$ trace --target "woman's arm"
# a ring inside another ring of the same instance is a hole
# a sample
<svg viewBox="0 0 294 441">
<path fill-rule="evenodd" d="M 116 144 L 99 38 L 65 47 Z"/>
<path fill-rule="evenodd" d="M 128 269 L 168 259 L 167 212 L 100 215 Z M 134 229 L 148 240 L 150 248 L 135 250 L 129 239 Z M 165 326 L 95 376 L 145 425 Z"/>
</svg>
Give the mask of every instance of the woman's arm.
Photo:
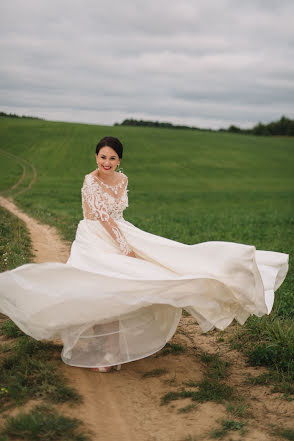
<svg viewBox="0 0 294 441">
<path fill-rule="evenodd" d="M 119 228 L 116 222 L 109 215 L 107 220 L 100 219 L 99 217 L 99 221 L 117 243 L 122 253 L 130 257 L 136 257 L 135 253 L 132 250 L 126 240 L 125 237 Z"/>
<path fill-rule="evenodd" d="M 105 201 L 102 196 L 101 192 L 99 190 L 99 185 L 93 185 L 93 182 L 90 182 L 86 177 L 83 185 L 82 192 L 82 200 L 84 216 L 85 219 L 99 220 L 105 229 L 111 236 L 123 254 L 130 257 L 136 257 L 135 253 L 132 250 L 120 229 L 115 221 L 108 213 L 107 206 Z"/>
</svg>

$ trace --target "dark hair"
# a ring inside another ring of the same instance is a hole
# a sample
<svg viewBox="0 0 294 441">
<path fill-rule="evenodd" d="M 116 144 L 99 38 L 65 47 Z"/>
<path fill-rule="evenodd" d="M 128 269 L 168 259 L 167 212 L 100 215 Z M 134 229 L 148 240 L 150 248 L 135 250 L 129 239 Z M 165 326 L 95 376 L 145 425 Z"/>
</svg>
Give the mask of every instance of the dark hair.
<svg viewBox="0 0 294 441">
<path fill-rule="evenodd" d="M 118 154 L 119 158 L 122 158 L 123 152 L 123 146 L 119 139 L 111 136 L 106 136 L 100 140 L 96 147 L 96 154 L 98 154 L 99 150 L 103 147 L 107 146 L 112 148 Z"/>
</svg>

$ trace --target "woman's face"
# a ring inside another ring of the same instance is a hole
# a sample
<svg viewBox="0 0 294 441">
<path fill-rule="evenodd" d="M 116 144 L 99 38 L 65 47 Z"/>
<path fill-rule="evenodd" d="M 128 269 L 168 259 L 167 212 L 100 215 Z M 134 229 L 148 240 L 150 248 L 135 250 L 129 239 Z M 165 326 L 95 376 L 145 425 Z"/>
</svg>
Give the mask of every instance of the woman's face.
<svg viewBox="0 0 294 441">
<path fill-rule="evenodd" d="M 117 166 L 120 162 L 120 159 L 118 155 L 115 150 L 110 147 L 106 146 L 101 148 L 96 156 L 96 160 L 99 170 L 99 174 L 104 175 L 108 175 L 114 173 Z"/>
</svg>

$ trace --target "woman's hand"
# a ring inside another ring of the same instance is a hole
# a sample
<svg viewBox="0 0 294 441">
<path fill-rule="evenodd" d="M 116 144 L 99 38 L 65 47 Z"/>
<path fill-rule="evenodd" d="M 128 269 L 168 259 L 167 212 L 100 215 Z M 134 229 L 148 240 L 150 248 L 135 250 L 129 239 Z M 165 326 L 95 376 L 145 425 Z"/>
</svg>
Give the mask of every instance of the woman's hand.
<svg viewBox="0 0 294 441">
<path fill-rule="evenodd" d="M 136 258 L 136 253 L 135 255 L 134 251 L 132 251 L 127 254 L 128 257 L 132 257 Z"/>
</svg>

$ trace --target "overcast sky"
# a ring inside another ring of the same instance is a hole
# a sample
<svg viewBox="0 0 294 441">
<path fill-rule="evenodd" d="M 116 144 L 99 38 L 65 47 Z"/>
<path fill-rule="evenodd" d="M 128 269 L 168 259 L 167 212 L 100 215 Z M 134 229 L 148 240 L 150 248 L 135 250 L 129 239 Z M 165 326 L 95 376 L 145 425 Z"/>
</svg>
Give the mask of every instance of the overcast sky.
<svg viewBox="0 0 294 441">
<path fill-rule="evenodd" d="M 235 124 L 246 128 L 259 122 L 277 121 L 283 114 L 294 119 L 294 0 L 79 0 L 10 0 L 0 2 L 0 53 L 1 57 L 0 76 L 0 111 L 37 116 L 52 120 L 75 121 L 110 125 L 128 118 L 165 121 L 202 127 L 220 128 Z"/>
</svg>

